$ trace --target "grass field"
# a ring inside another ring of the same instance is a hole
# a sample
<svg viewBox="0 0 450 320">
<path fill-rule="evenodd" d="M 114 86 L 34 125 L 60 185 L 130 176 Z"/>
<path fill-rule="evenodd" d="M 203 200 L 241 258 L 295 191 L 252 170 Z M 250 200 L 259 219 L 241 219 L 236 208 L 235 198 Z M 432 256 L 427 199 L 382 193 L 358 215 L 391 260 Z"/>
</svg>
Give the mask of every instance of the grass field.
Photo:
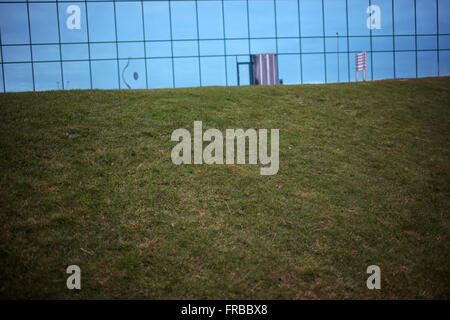
<svg viewBox="0 0 450 320">
<path fill-rule="evenodd" d="M 0 211 L 0 298 L 68 298 L 233 299 L 450 298 L 450 81 L 449 77 L 345 84 L 262 87 L 195 88 L 140 91 L 72 91 L 0 94 Z M 202 120 L 204 129 L 280 128 L 280 169 L 276 176 L 260 176 L 259 165 L 173 165 L 169 154 L 176 143 L 170 140 L 171 132 L 179 127 L 192 130 L 194 120 Z M 66 288 L 66 267 L 73 264 L 80 265 L 82 289 L 71 291 Z M 373 263 L 381 268 L 381 290 L 368 290 L 366 268 Z"/>
</svg>

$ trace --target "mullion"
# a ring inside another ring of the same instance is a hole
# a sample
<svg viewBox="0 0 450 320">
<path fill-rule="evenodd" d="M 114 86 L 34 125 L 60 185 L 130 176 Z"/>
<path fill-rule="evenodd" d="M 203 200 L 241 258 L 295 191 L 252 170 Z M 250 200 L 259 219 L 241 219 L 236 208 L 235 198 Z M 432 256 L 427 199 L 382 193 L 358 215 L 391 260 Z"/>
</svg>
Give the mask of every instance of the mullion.
<svg viewBox="0 0 450 320">
<path fill-rule="evenodd" d="M 2 74 L 3 88 L 3 92 L 6 92 L 5 79 L 4 68 L 3 51 L 2 40 L 1 31 L 1 27 L 0 30 L 0 57 L 2 65 Z"/>
<path fill-rule="evenodd" d="M 32 43 L 31 32 L 30 17 L 29 4 L 29 0 L 26 1 L 27 9 L 28 28 L 29 45 L 30 47 L 30 53 L 31 67 L 32 75 L 33 91 L 35 91 L 35 82 L 34 67 L 33 54 Z"/>
</svg>

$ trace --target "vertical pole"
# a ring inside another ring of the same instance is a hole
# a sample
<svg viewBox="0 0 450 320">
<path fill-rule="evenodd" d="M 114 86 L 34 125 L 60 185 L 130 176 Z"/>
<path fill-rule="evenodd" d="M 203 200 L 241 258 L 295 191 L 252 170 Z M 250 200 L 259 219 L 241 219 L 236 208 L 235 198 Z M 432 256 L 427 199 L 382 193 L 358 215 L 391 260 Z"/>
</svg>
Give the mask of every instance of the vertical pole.
<svg viewBox="0 0 450 320">
<path fill-rule="evenodd" d="M 349 83 L 351 81 L 350 74 L 350 60 L 349 43 L 349 29 L 348 12 L 348 0 L 346 0 L 346 28 L 347 52 L 347 65 L 348 79 Z"/>
<path fill-rule="evenodd" d="M 239 66 L 237 56 L 235 56 L 236 64 L 237 80 L 237 85 L 240 86 L 240 81 Z"/>
<path fill-rule="evenodd" d="M 395 31 L 395 25 L 394 4 L 394 0 L 391 0 L 392 4 L 392 31 L 393 49 L 393 65 L 394 79 L 396 79 L 396 50 Z"/>
<path fill-rule="evenodd" d="M 87 6 L 88 6 L 87 0 L 85 0 L 85 8 L 86 20 L 87 36 L 88 54 L 89 62 L 89 66 L 90 82 L 90 86 L 91 90 L 93 88 L 92 79 L 92 68 L 91 63 L 92 65 L 91 59 L 90 40 L 89 30 L 88 17 L 88 10 Z"/>
<path fill-rule="evenodd" d="M 33 54 L 32 45 L 31 32 L 30 19 L 29 4 L 29 0 L 27 0 L 26 5 L 27 3 L 27 8 L 28 26 L 28 34 L 29 40 L 30 54 L 32 73 L 33 91 L 35 91 L 35 85 L 34 66 Z"/>
<path fill-rule="evenodd" d="M 370 68 L 371 76 L 371 80 L 373 80 L 373 68 L 374 70 L 373 61 L 373 41 L 372 32 L 372 28 L 369 29 L 370 33 L 370 54 L 371 70 Z M 372 2 L 373 1 L 369 0 L 369 6 L 371 7 Z M 372 11 L 370 14 L 372 20 Z M 367 62 L 366 60 L 366 64 L 367 66 Z M 365 76 L 365 72 L 364 70 L 364 74 Z M 364 76 L 364 80 L 365 82 L 365 78 Z"/>
<path fill-rule="evenodd" d="M 338 78 L 338 82 L 340 82 L 340 65 L 339 48 L 339 36 L 338 32 L 336 32 L 337 46 L 337 68 Z"/>
<path fill-rule="evenodd" d="M 259 83 L 257 84 L 261 85 L 264 84 L 263 66 L 263 55 L 261 54 L 257 55 L 259 56 L 259 77 L 260 75 L 259 79 Z"/>
<path fill-rule="evenodd" d="M 418 59 L 417 42 L 417 15 L 416 4 L 416 0 L 414 0 L 414 13 L 415 35 L 414 33 L 415 41 L 415 64 L 416 79 L 418 76 Z"/>
<path fill-rule="evenodd" d="M 120 70 L 119 63 L 118 41 L 118 39 L 117 23 L 116 6 L 116 0 L 113 1 L 114 13 L 115 32 L 115 37 L 116 53 L 117 69 L 117 73 L 119 89 L 121 88 Z"/>
<path fill-rule="evenodd" d="M 200 88 L 202 85 L 202 81 L 201 68 L 200 49 L 199 28 L 198 9 L 198 0 L 195 0 L 196 19 L 197 38 L 197 46 L 198 58 L 198 62 L 199 76 Z"/>
<path fill-rule="evenodd" d="M 2 71 L 3 90 L 3 92 L 6 92 L 5 80 L 4 69 L 3 50 L 1 34 L 1 28 L 0 30 L 0 55 Z"/>
<path fill-rule="evenodd" d="M 276 73 L 274 83 L 276 86 L 278 83 L 279 76 L 278 73 L 278 64 L 276 60 L 278 57 L 278 38 L 277 21 L 277 17 L 276 2 L 277 1 L 273 0 L 274 10 L 275 33 L 276 49 L 276 54 L 273 58 L 274 68 L 274 73 Z"/>
<path fill-rule="evenodd" d="M 173 89 L 174 87 L 175 89 L 175 78 L 174 63 L 173 44 L 172 24 L 172 18 L 171 5 L 171 1 L 168 1 L 169 7 L 169 15 L 170 33 L 171 52 L 172 76 Z"/>
<path fill-rule="evenodd" d="M 225 70 L 225 74 L 226 86 L 228 86 L 228 76 L 227 59 L 226 42 L 225 23 L 224 3 L 224 0 L 221 1 L 222 9 L 222 16 L 223 34 L 223 38 L 224 44 L 223 42 L 224 48 L 224 54 Z"/>
<path fill-rule="evenodd" d="M 326 53 L 325 28 L 325 24 L 324 5 L 324 0 L 322 0 L 322 26 L 323 32 L 322 36 L 323 42 L 323 51 L 324 58 L 323 56 L 324 62 L 324 67 L 325 79 L 325 83 L 327 83 L 328 82 L 327 77 L 327 64 Z"/>
<path fill-rule="evenodd" d="M 278 55 L 274 57 L 274 59 L 276 66 L 276 84 L 280 84 L 279 71 L 278 56 Z"/>
<path fill-rule="evenodd" d="M 439 70 L 440 62 L 440 56 L 439 35 L 439 0 L 436 0 L 436 15 L 437 33 L 437 37 L 436 35 L 437 41 L 437 73 L 439 77 L 440 75 L 440 68 Z"/>
<path fill-rule="evenodd" d="M 148 78 L 147 61 L 146 42 L 145 23 L 145 18 L 143 4 L 143 0 L 141 0 L 141 9 L 143 34 L 144 55 L 145 68 L 146 82 L 146 89 L 149 89 L 148 84 Z"/>
<path fill-rule="evenodd" d="M 250 33 L 250 27 L 249 16 L 250 18 L 249 11 L 249 0 L 246 0 L 247 16 L 247 23 L 248 35 L 248 39 L 249 57 L 249 58 L 251 62 L 251 57 L 250 59 L 252 52 L 251 48 Z"/>
<path fill-rule="evenodd" d="M 59 44 L 58 42 L 59 50 L 59 54 L 60 70 L 61 74 L 62 90 L 64 90 L 64 76 L 62 58 L 62 52 L 61 37 L 60 24 L 59 5 L 58 0 L 56 3 L 57 16 L 58 32 L 58 36 Z M 59 90 L 59 85 L 58 88 Z"/>
<path fill-rule="evenodd" d="M 300 83 L 303 84 L 303 77 L 302 60 L 302 46 L 301 39 L 302 41 L 301 29 L 300 16 L 301 18 L 300 4 L 300 0 L 297 1 L 298 9 L 298 17 L 299 35 L 299 50 L 300 68 Z"/>
<path fill-rule="evenodd" d="M 253 83 L 254 85 L 253 72 L 253 68 L 252 57 L 250 57 L 250 62 L 248 66 L 249 70 L 249 78 L 251 86 Z"/>
<path fill-rule="evenodd" d="M 277 1 L 273 0 L 274 12 L 275 31 L 275 37 L 276 43 L 275 41 L 276 47 L 276 53 L 278 56 L 278 36 L 277 19 L 277 9 L 276 2 Z"/>
</svg>

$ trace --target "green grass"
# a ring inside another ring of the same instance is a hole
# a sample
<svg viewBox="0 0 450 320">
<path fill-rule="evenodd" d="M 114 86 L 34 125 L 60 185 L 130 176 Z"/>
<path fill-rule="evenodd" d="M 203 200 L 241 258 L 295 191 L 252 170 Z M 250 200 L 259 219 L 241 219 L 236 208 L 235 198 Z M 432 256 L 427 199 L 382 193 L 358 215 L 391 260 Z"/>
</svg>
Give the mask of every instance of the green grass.
<svg viewBox="0 0 450 320">
<path fill-rule="evenodd" d="M 21 298 L 279 299 L 350 298 L 374 299 L 401 298 L 450 298 L 450 78 L 423 79 L 323 85 L 169 89 L 144 91 L 72 91 L 0 94 L 0 101 L 0 264 L 0 298 Z M 257 128 L 280 128 L 280 170 L 276 176 L 260 176 L 258 165 L 172 165 L 170 154 L 175 143 L 170 140 L 171 132 L 178 128 L 193 129 L 194 120 L 203 120 L 203 128 Z M 82 290 L 69 291 L 66 287 L 66 266 L 78 264 L 82 271 Z M 382 290 L 367 290 L 366 267 L 373 264 L 381 266 Z"/>
</svg>

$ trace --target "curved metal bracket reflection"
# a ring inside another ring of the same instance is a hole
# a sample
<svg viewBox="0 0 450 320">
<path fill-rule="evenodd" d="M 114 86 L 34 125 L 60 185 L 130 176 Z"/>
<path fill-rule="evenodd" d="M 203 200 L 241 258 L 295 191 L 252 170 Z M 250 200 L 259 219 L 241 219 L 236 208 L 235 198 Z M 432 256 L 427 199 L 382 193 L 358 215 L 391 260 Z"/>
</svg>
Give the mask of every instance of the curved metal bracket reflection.
<svg viewBox="0 0 450 320">
<path fill-rule="evenodd" d="M 131 90 L 131 86 L 126 82 L 124 75 L 125 70 L 127 69 L 130 63 L 130 58 L 132 57 L 129 57 L 128 60 L 127 64 L 122 71 L 122 79 L 124 83 L 125 83 L 129 90 L 130 88 Z"/>
</svg>

